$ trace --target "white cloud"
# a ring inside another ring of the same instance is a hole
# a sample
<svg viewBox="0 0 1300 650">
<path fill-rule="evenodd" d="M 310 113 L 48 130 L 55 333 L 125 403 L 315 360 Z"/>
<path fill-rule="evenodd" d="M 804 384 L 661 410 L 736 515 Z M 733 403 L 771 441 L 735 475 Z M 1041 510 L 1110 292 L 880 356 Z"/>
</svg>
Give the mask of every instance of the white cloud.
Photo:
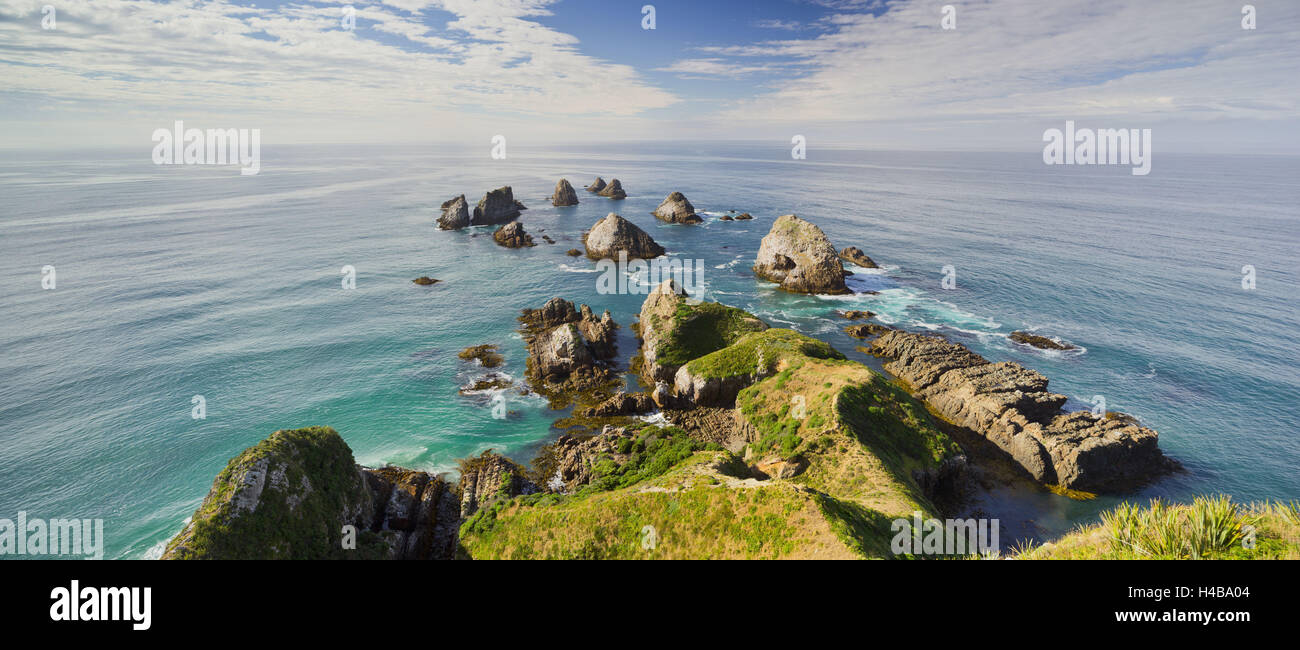
<svg viewBox="0 0 1300 650">
<path fill-rule="evenodd" d="M 1272 5 L 1256 31 L 1241 30 L 1239 8 L 1214 0 L 1198 0 L 1133 3 L 1116 0 L 1059 0 L 1045 4 L 1012 0 L 957 3 L 957 30 L 939 29 L 939 5 L 932 2 L 895 3 L 883 15 L 837 14 L 829 21 L 836 29 L 815 38 L 782 40 L 750 45 L 705 46 L 699 51 L 733 60 L 709 59 L 721 67 L 744 61 L 794 60 L 812 64 L 813 72 L 783 81 L 778 89 L 729 105 L 724 120 L 828 122 L 942 119 L 1011 119 L 1029 117 L 1120 115 L 1165 118 L 1295 118 L 1300 115 L 1294 57 L 1300 49 L 1300 4 Z"/>
<path fill-rule="evenodd" d="M 134 0 L 84 0 L 59 4 L 57 30 L 41 30 L 39 0 L 0 0 L 0 61 L 0 77 L 5 79 L 0 96 L 40 118 L 57 111 L 87 120 L 179 118 L 199 113 L 226 120 L 338 121 L 342 124 L 380 123 L 438 114 L 440 122 L 489 121 L 496 118 L 630 117 L 677 102 L 676 96 L 643 80 L 636 69 L 581 54 L 576 38 L 527 19 L 548 14 L 555 0 L 385 0 L 382 4 L 362 2 L 296 3 L 273 9 L 235 5 L 225 1 L 157 3 Z M 345 3 L 357 7 L 356 33 L 342 30 L 339 20 Z M 433 8 L 455 15 L 447 25 L 428 24 L 424 13 Z"/>
</svg>

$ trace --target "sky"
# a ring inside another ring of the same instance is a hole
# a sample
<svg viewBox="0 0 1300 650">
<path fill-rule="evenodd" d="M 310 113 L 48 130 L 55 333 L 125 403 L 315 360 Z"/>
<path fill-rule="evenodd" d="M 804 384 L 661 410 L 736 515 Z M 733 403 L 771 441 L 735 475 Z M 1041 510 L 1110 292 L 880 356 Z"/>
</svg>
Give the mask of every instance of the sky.
<svg viewBox="0 0 1300 650">
<path fill-rule="evenodd" d="M 0 149 L 133 145 L 180 119 L 190 128 L 260 128 L 263 143 L 398 142 L 486 143 L 500 133 L 514 146 L 635 140 L 782 140 L 803 134 L 811 146 L 893 149 L 1022 151 L 1042 148 L 1042 133 L 1069 120 L 1093 128 L 1151 128 L 1163 151 L 1300 154 L 1300 0 L 1255 0 L 1255 30 L 1242 29 L 1244 2 L 1228 0 L 689 0 L 292 0 L 286 1 L 0 0 Z M 943 29 L 946 4 L 956 28 Z M 646 7 L 653 7 L 654 29 L 647 29 Z"/>
</svg>

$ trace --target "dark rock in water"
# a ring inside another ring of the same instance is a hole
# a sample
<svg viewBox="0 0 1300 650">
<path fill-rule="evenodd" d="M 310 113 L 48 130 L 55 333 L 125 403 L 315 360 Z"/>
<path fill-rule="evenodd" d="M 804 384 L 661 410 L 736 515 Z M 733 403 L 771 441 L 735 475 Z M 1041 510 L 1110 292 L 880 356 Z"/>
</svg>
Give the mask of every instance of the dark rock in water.
<svg viewBox="0 0 1300 650">
<path fill-rule="evenodd" d="M 1037 481 L 1085 491 L 1113 491 L 1131 489 L 1179 466 L 1164 455 L 1158 447 L 1158 433 L 1126 419 L 1097 418 L 1086 412 L 1063 413 L 1066 396 L 1047 392 L 1047 377 L 1011 362 L 992 363 L 962 346 L 939 337 L 893 330 L 883 334 L 870 345 L 873 353 L 889 359 L 884 368 L 900 379 L 942 416 L 996 444 Z"/>
<path fill-rule="evenodd" d="M 542 238 L 546 243 L 550 244 L 554 244 L 556 243 L 554 239 L 553 239 L 548 235 L 542 235 Z"/>
<path fill-rule="evenodd" d="M 847 326 L 844 330 L 848 335 L 857 338 L 863 339 L 890 331 L 896 329 L 886 325 L 874 323 L 860 324 Z"/>
<path fill-rule="evenodd" d="M 1072 345 L 1058 342 L 1052 339 L 1023 331 L 1014 331 L 1009 336 L 1010 340 L 1023 344 L 1029 345 L 1039 349 L 1056 350 L 1071 350 L 1076 348 Z"/>
<path fill-rule="evenodd" d="M 582 252 L 575 248 L 576 249 L 569 249 L 566 253 L 566 255 L 576 257 L 582 255 Z"/>
<path fill-rule="evenodd" d="M 598 177 L 593 182 L 585 187 L 586 191 L 596 193 L 598 193 L 606 187 L 606 182 L 602 178 Z"/>
<path fill-rule="evenodd" d="M 371 469 L 357 466 L 350 449 L 337 432 L 327 426 L 278 431 L 230 461 L 184 530 L 170 541 L 162 559 L 452 559 L 458 543 L 459 504 L 451 487 L 440 478 L 426 473 L 394 467 Z M 352 536 L 345 535 L 344 526 L 353 526 Z"/>
<path fill-rule="evenodd" d="M 876 263 L 859 248 L 850 246 L 844 249 L 839 253 L 839 257 L 844 260 L 863 268 L 873 269 L 878 267 Z"/>
<path fill-rule="evenodd" d="M 521 223 L 516 221 L 507 224 L 498 229 L 493 236 L 494 241 L 500 245 L 510 248 L 519 248 L 536 246 L 531 236 L 526 233 Z"/>
<path fill-rule="evenodd" d="M 442 214 L 437 221 L 440 229 L 447 230 L 459 229 L 469 226 L 471 222 L 467 203 L 463 194 L 445 202 L 441 206 Z"/>
<path fill-rule="evenodd" d="M 741 213 L 734 218 L 737 220 L 751 220 L 754 218 L 748 213 Z"/>
<path fill-rule="evenodd" d="M 504 223 L 517 218 L 523 208 L 522 204 L 515 200 L 510 186 L 504 186 L 497 189 L 489 191 L 473 210 L 471 225 L 491 225 Z"/>
<path fill-rule="evenodd" d="M 598 192 L 597 195 L 617 200 L 626 199 L 626 193 L 623 189 L 618 179 L 613 179 L 605 187 Z"/>
<path fill-rule="evenodd" d="M 477 360 L 484 368 L 491 368 L 499 366 L 504 360 L 502 356 L 497 352 L 498 346 L 494 344 L 486 344 L 482 345 L 467 347 L 458 354 L 459 358 L 466 361 Z"/>
<path fill-rule="evenodd" d="M 540 491 L 539 487 L 527 478 L 527 472 L 521 467 L 503 456 L 487 450 L 479 456 L 460 461 L 461 480 L 460 485 L 461 498 L 459 514 L 462 519 L 468 518 L 480 509 L 488 506 L 496 500 L 512 498 L 516 496 L 535 493 Z"/>
<path fill-rule="evenodd" d="M 458 392 L 463 395 L 481 391 L 507 388 L 512 385 L 511 380 L 503 374 L 494 372 L 474 380 L 469 384 L 461 388 Z"/>
<path fill-rule="evenodd" d="M 767 235 L 762 239 L 754 271 L 760 277 L 780 284 L 782 289 L 793 292 L 812 294 L 839 294 L 850 293 L 844 282 L 844 272 L 834 249 L 825 235 L 817 226 L 794 215 L 785 215 L 778 218 Z"/>
<path fill-rule="evenodd" d="M 427 286 L 435 284 L 440 280 L 432 278 L 428 276 L 421 276 L 413 280 L 413 284 L 414 283 L 418 285 Z"/>
<path fill-rule="evenodd" d="M 606 217 L 596 223 L 584 236 L 587 257 L 594 259 L 606 259 L 619 260 L 619 252 L 625 252 L 628 259 L 650 259 L 663 255 L 666 251 L 643 230 L 617 214 L 609 213 Z"/>
<path fill-rule="evenodd" d="M 617 325 L 607 310 L 599 319 L 586 304 L 575 310 L 573 303 L 557 297 L 550 300 L 541 309 L 524 309 L 519 319 L 523 325 L 521 330 L 528 352 L 526 375 L 535 391 L 549 398 L 553 407 L 560 408 L 584 392 L 589 392 L 600 386 L 618 381 L 613 369 L 617 346 Z"/>
<path fill-rule="evenodd" d="M 720 217 L 719 216 L 719 220 L 724 221 L 734 221 L 733 217 L 729 215 L 724 215 Z"/>
<path fill-rule="evenodd" d="M 874 318 L 874 313 L 869 311 L 855 310 L 840 311 L 840 314 L 843 318 L 853 320 Z"/>
<path fill-rule="evenodd" d="M 551 199 L 553 206 L 571 206 L 579 203 L 575 190 L 566 179 L 560 179 L 557 184 Z"/>
<path fill-rule="evenodd" d="M 661 220 L 672 223 L 695 224 L 700 223 L 704 220 L 695 213 L 694 207 L 681 192 L 674 191 L 651 213 Z"/>
</svg>

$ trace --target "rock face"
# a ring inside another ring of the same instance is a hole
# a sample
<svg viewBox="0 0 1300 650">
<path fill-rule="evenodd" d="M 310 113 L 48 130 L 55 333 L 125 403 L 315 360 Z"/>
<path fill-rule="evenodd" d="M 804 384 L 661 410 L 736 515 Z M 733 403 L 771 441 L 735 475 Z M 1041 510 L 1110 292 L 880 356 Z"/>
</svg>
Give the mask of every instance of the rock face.
<svg viewBox="0 0 1300 650">
<path fill-rule="evenodd" d="M 643 392 L 628 393 L 624 392 L 619 392 L 605 401 L 580 412 L 583 417 L 603 417 L 637 415 L 648 413 L 656 409 L 656 405 L 649 393 Z"/>
<path fill-rule="evenodd" d="M 597 177 L 593 182 L 585 187 L 586 191 L 594 193 L 598 193 L 606 187 L 606 183 L 601 177 Z"/>
<path fill-rule="evenodd" d="M 851 263 L 863 268 L 873 269 L 878 267 L 876 263 L 859 248 L 851 246 L 843 249 L 839 254 L 840 258 Z"/>
<path fill-rule="evenodd" d="M 471 222 L 467 203 L 464 194 L 444 202 L 441 206 L 442 214 L 437 221 L 440 229 L 447 230 L 460 229 L 469 226 Z"/>
<path fill-rule="evenodd" d="M 1014 331 L 1009 336 L 1010 340 L 1041 349 L 1054 350 L 1070 350 L 1075 349 L 1075 346 L 1065 343 L 1058 342 L 1050 338 L 1023 331 Z"/>
<path fill-rule="evenodd" d="M 552 491 L 570 493 L 593 480 L 593 468 L 600 459 L 608 459 L 618 466 L 627 462 L 631 456 L 626 452 L 627 442 L 621 446 L 620 442 L 633 440 L 636 435 L 621 427 L 605 426 L 599 434 L 582 438 L 563 433 L 544 453 L 550 457 L 554 471 L 546 487 Z"/>
<path fill-rule="evenodd" d="M 680 368 L 690 361 L 725 347 L 747 334 L 767 330 L 768 325 L 744 310 L 715 303 L 703 302 L 690 305 L 685 291 L 673 278 L 663 282 L 648 295 L 641 308 L 638 318 L 639 335 L 642 341 L 642 374 L 646 384 L 657 386 L 651 394 L 661 406 L 669 403 L 663 399 L 671 394 Z"/>
<path fill-rule="evenodd" d="M 626 253 L 627 259 L 650 259 L 663 255 L 666 251 L 650 237 L 647 233 L 631 222 L 616 214 L 610 213 L 594 225 L 584 237 L 587 257 L 594 259 L 607 259 L 618 260 L 620 251 Z"/>
<path fill-rule="evenodd" d="M 511 186 L 504 186 L 487 193 L 474 209 L 470 225 L 493 225 L 507 222 L 519 217 L 521 210 L 526 209 L 523 204 L 515 200 Z"/>
<path fill-rule="evenodd" d="M 351 451 L 339 434 L 329 427 L 279 431 L 235 457 L 217 477 L 209 493 L 185 529 L 168 544 L 163 559 L 429 559 L 454 557 L 460 520 L 457 499 L 447 482 L 426 473 L 393 467 L 369 469 L 356 466 Z M 356 533 L 352 549 L 345 546 L 344 526 L 354 526 Z"/>
<path fill-rule="evenodd" d="M 557 184 L 551 199 L 552 205 L 557 207 L 577 205 L 579 202 L 575 190 L 566 179 L 560 179 Z"/>
<path fill-rule="evenodd" d="M 884 368 L 909 384 L 916 394 L 947 419 L 986 438 L 1003 450 L 1037 481 L 1087 491 L 1112 491 L 1132 488 L 1178 466 L 1159 451 L 1157 432 L 1123 419 L 1094 418 L 1090 413 L 1062 413 L 1066 396 L 1047 392 L 1047 377 L 1011 362 L 991 363 L 957 343 L 951 343 L 939 337 L 891 330 L 872 342 L 871 352 L 893 360 L 886 363 Z"/>
<path fill-rule="evenodd" d="M 496 243 L 507 248 L 514 248 L 531 247 L 536 245 L 530 235 L 526 233 L 522 225 L 518 221 L 505 224 L 494 233 L 493 238 Z"/>
<path fill-rule="evenodd" d="M 652 214 L 663 221 L 674 223 L 695 224 L 700 223 L 704 220 L 696 214 L 693 206 L 682 193 L 674 191 L 654 210 Z"/>
<path fill-rule="evenodd" d="M 762 239 L 754 271 L 760 277 L 780 284 L 782 289 L 792 292 L 814 294 L 840 294 L 849 293 L 844 281 L 844 272 L 835 250 L 823 232 L 817 226 L 794 215 L 785 215 L 778 218 L 767 235 Z"/>
<path fill-rule="evenodd" d="M 520 466 L 500 455 L 488 450 L 479 456 L 461 461 L 460 466 L 461 475 L 460 486 L 459 516 L 463 519 L 469 518 L 481 508 L 500 498 L 509 498 L 520 495 L 536 493 L 540 488 L 526 477 L 526 473 Z"/>
<path fill-rule="evenodd" d="M 667 382 L 672 382 L 680 364 L 662 364 L 659 359 L 659 348 L 669 341 L 672 333 L 670 329 L 679 305 L 685 302 L 688 296 L 683 288 L 673 278 L 663 282 L 648 295 L 641 308 L 638 318 L 639 335 L 642 341 L 643 371 L 647 380 L 653 383 L 662 383 L 662 389 L 657 386 L 654 392 L 661 396 L 671 389 Z"/>
<path fill-rule="evenodd" d="M 369 529 L 387 543 L 387 559 L 417 560 L 422 559 L 454 559 L 460 522 L 458 500 L 453 487 L 438 477 L 419 471 L 390 466 L 376 469 L 365 469 L 367 485 L 377 504 L 383 505 Z"/>
<path fill-rule="evenodd" d="M 851 337 L 862 339 L 881 334 L 896 329 L 887 325 L 875 323 L 865 323 L 846 326 L 843 330 Z"/>
<path fill-rule="evenodd" d="M 604 188 L 598 191 L 597 195 L 617 200 L 626 199 L 626 193 L 623 189 L 618 179 L 612 179 Z"/>
<path fill-rule="evenodd" d="M 528 349 L 527 375 L 535 390 L 552 399 L 553 403 L 565 393 L 584 390 L 613 380 L 612 361 L 616 354 L 616 324 L 607 310 L 599 319 L 586 304 L 578 311 L 572 303 L 557 297 L 550 300 L 541 309 L 525 309 L 520 319 L 524 324 L 522 333 Z"/>
</svg>

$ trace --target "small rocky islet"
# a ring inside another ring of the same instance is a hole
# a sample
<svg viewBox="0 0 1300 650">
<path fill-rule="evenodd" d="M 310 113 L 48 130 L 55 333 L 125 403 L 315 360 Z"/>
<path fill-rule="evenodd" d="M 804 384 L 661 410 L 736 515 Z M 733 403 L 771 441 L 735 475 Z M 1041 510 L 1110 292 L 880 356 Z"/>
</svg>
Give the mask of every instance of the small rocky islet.
<svg viewBox="0 0 1300 650">
<path fill-rule="evenodd" d="M 572 414 L 556 423 L 564 431 L 526 466 L 488 450 L 459 462 L 459 481 L 402 467 L 360 467 L 340 434 L 326 426 L 278 431 L 231 460 L 185 528 L 167 546 L 164 559 L 741 558 L 890 558 L 890 519 L 953 514 L 975 487 L 965 440 L 979 440 L 996 447 L 1019 474 L 1041 485 L 1077 491 L 1117 493 L 1130 490 L 1179 467 L 1157 447 L 1158 435 L 1128 415 L 1062 411 L 1066 397 L 1047 391 L 1048 378 L 1016 363 L 991 361 L 941 336 L 905 331 L 874 322 L 871 311 L 843 310 L 847 335 L 871 341 L 858 349 L 881 358 L 892 380 L 818 339 L 771 325 L 741 308 L 695 299 L 670 279 L 647 295 L 632 327 L 639 345 L 623 367 L 612 315 L 556 297 L 519 315 L 529 388 Z M 855 246 L 837 251 L 816 224 L 784 214 L 761 241 L 753 273 L 787 291 L 816 294 L 848 294 L 842 261 L 869 268 L 867 255 Z M 493 237 L 504 246 L 532 246 L 517 217 L 523 208 L 507 186 L 488 192 L 471 212 L 463 194 L 442 204 L 441 229 L 503 224 Z M 644 230 L 612 212 L 583 235 L 590 259 L 653 258 L 666 253 Z M 685 196 L 673 191 L 654 213 L 660 220 L 687 224 L 697 214 Z M 671 527 L 672 543 L 647 548 L 610 530 L 640 531 L 644 525 Z M 470 346 L 458 356 L 491 369 L 503 361 L 496 345 Z M 489 372 L 461 391 L 502 390 L 512 384 L 506 376 Z M 681 512 L 748 512 L 748 517 L 721 522 Z M 562 178 L 551 203 L 567 205 L 572 189 Z M 599 178 L 585 189 L 599 194 L 620 183 Z"/>
</svg>

